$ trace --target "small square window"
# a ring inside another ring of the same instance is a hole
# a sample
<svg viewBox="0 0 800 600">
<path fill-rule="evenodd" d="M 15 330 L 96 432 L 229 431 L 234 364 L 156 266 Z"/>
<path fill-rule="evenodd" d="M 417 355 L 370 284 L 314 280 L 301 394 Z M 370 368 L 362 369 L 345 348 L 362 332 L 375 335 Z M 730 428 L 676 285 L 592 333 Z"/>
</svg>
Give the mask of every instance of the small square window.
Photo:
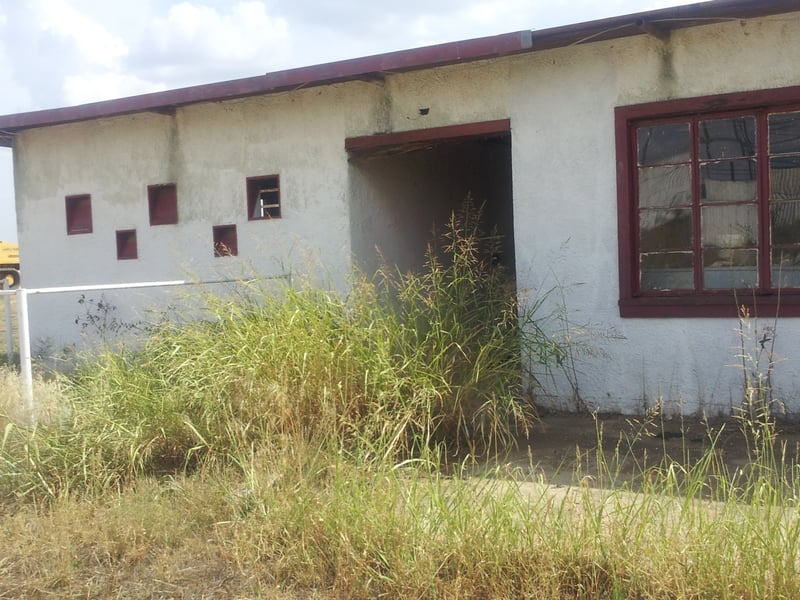
<svg viewBox="0 0 800 600">
<path fill-rule="evenodd" d="M 131 230 L 120 230 L 116 231 L 117 260 L 121 260 L 137 259 L 138 255 L 136 229 Z"/>
<path fill-rule="evenodd" d="M 281 217 L 281 210 L 279 176 L 276 175 L 252 177 L 247 178 L 247 196 L 248 220 L 276 219 Z"/>
<path fill-rule="evenodd" d="M 150 225 L 155 225 L 176 224 L 178 220 L 177 195 L 176 183 L 152 185 L 147 187 L 149 211 Z"/>
<path fill-rule="evenodd" d="M 238 256 L 238 246 L 236 225 L 221 225 L 213 227 L 214 257 L 234 256 Z"/>
<path fill-rule="evenodd" d="M 87 194 L 66 196 L 65 200 L 66 210 L 67 235 L 92 233 L 92 223 L 91 196 Z"/>
</svg>

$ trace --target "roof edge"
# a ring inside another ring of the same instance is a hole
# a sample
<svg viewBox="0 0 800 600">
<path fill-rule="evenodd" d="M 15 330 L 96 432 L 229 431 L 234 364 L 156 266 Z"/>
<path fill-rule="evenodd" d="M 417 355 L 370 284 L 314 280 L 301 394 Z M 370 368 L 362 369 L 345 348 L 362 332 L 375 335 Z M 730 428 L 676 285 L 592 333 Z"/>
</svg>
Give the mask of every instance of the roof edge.
<svg viewBox="0 0 800 600">
<path fill-rule="evenodd" d="M 526 30 L 387 53 L 267 73 L 263 75 L 188 87 L 62 108 L 57 108 L 0 116 L 0 146 L 11 146 L 15 132 L 26 129 L 152 111 L 169 113 L 177 107 L 196 103 L 220 101 L 382 76 L 386 74 L 411 71 L 618 38 L 648 34 L 665 37 L 673 30 L 727 20 L 742 19 L 800 11 L 797 0 L 712 0 L 693 4 L 619 16 L 534 31 Z"/>
</svg>

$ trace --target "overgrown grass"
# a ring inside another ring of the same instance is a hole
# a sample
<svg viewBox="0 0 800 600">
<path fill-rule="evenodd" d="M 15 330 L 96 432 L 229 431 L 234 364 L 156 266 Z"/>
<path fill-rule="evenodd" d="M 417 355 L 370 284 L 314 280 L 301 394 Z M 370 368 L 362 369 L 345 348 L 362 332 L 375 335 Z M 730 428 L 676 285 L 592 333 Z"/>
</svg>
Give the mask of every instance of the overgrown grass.
<svg viewBox="0 0 800 600">
<path fill-rule="evenodd" d="M 652 468 L 636 490 L 591 488 L 576 479 L 574 487 L 554 488 L 529 479 L 527 472 L 496 471 L 482 477 L 446 477 L 429 462 L 366 469 L 345 458 L 325 455 L 312 445 L 263 449 L 242 463 L 242 469 L 216 469 L 164 478 L 138 477 L 118 493 L 107 493 L 90 500 L 65 495 L 43 506 L 19 502 L 2 520 L 4 543 L 0 565 L 0 594 L 18 597 L 159 597 L 398 598 L 794 598 L 800 594 L 797 567 L 800 521 L 794 496 L 761 477 L 744 482 L 732 476 L 728 487 L 720 487 L 713 447 L 696 467 L 668 461 Z M 600 465 L 612 472 L 617 468 L 598 456 Z"/>
<path fill-rule="evenodd" d="M 252 286 L 234 299 L 209 299 L 209 318 L 186 324 L 164 324 L 137 349 L 117 348 L 89 361 L 65 382 L 66 402 L 57 420 L 40 420 L 35 428 L 8 426 L 0 455 L 7 468 L 0 472 L 0 486 L 17 495 L 57 496 L 72 493 L 98 493 L 140 476 L 236 464 L 263 447 L 313 443 L 319 450 L 366 466 L 432 455 L 435 462 L 503 451 L 526 431 L 534 415 L 522 387 L 535 382 L 535 367 L 544 371 L 563 357 L 563 349 L 545 335 L 537 320 L 537 306 L 520 306 L 506 272 L 492 262 L 499 240 L 480 231 L 481 213 L 468 202 L 451 220 L 444 236 L 428 249 L 425 267 L 420 273 L 399 273 L 387 267 L 370 279 L 356 273 L 348 296 L 307 286 L 287 289 L 281 295 Z"/>
<path fill-rule="evenodd" d="M 532 476 L 533 467 L 510 470 L 499 465 L 473 477 L 471 467 L 475 455 L 496 455 L 527 430 L 532 418 L 519 374 L 523 365 L 530 381 L 565 355 L 538 325 L 537 306 L 518 307 L 505 273 L 491 263 L 495 240 L 477 229 L 478 217 L 467 209 L 452 220 L 447 236 L 429 250 L 426 268 L 418 275 L 383 270 L 376 279 L 357 278 L 348 296 L 303 286 L 276 297 L 252 287 L 239 298 L 212 301 L 207 321 L 162 326 L 139 350 L 119 349 L 89 361 L 71 378 L 36 383 L 40 408 L 35 426 L 22 411 L 15 375 L 5 372 L 0 453 L 0 491 L 3 501 L 0 597 L 522 598 L 799 598 L 800 490 L 793 457 L 776 443 L 774 421 L 741 414 L 753 458 L 748 468 L 728 471 L 717 436 L 709 431 L 707 450 L 697 459 L 642 462 L 633 479 L 623 480 L 621 466 L 634 452 L 635 439 L 622 440 L 611 456 L 596 450 L 590 479 L 577 469 L 572 487 L 555 488 Z M 616 486 L 596 489 L 591 482 Z"/>
</svg>

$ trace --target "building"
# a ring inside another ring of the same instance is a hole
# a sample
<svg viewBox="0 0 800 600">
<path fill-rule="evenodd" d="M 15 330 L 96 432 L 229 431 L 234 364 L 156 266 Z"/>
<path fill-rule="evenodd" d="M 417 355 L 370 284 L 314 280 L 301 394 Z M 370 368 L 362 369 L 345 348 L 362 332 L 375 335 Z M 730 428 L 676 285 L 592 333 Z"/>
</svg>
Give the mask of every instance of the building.
<svg viewBox="0 0 800 600">
<path fill-rule="evenodd" d="M 488 217 L 506 237 L 506 259 L 521 293 L 544 294 L 551 310 L 562 309 L 572 343 L 575 365 L 550 385 L 550 405 L 636 412 L 661 400 L 670 411 L 728 412 L 741 402 L 743 391 L 737 312 L 742 303 L 760 318 L 747 354 L 775 349 L 774 391 L 791 413 L 800 408 L 800 204 L 800 8 L 795 0 L 717 0 L 703 3 L 537 31 L 525 31 L 273 73 L 249 78 L 72 107 L 0 117 L 1 142 L 13 147 L 19 232 L 25 287 L 237 276 L 308 273 L 328 285 L 344 286 L 353 260 L 368 269 L 377 263 L 376 245 L 386 259 L 406 268 L 418 264 L 430 233 L 468 193 L 488 204 Z M 57 347 L 78 337 L 81 311 L 76 295 L 34 297 L 30 310 L 33 337 Z M 126 310 L 137 311 L 157 301 L 143 292 L 117 300 Z"/>
</svg>

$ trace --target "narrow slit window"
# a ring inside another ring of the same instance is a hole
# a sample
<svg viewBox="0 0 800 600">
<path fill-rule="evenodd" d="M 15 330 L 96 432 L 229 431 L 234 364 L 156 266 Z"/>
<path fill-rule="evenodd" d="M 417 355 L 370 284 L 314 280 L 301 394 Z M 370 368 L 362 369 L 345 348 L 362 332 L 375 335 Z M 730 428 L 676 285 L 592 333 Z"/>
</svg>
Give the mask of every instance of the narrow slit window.
<svg viewBox="0 0 800 600">
<path fill-rule="evenodd" d="M 66 210 L 66 220 L 67 234 L 70 235 L 92 233 L 92 220 L 91 195 L 87 194 L 66 196 L 65 200 Z"/>
<path fill-rule="evenodd" d="M 138 258 L 137 236 L 135 228 L 130 230 L 120 230 L 116 231 L 117 260 L 130 260 Z"/>
<path fill-rule="evenodd" d="M 238 256 L 238 245 L 236 225 L 219 225 L 213 227 L 214 257 Z"/>
<path fill-rule="evenodd" d="M 148 195 L 149 218 L 151 226 L 174 224 L 178 223 L 177 191 L 176 184 L 171 183 L 167 184 L 151 185 L 147 187 Z"/>
<path fill-rule="evenodd" d="M 259 220 L 276 219 L 281 217 L 281 203 L 279 175 L 270 175 L 268 176 L 251 177 L 247 178 L 247 198 L 248 220 Z"/>
</svg>

